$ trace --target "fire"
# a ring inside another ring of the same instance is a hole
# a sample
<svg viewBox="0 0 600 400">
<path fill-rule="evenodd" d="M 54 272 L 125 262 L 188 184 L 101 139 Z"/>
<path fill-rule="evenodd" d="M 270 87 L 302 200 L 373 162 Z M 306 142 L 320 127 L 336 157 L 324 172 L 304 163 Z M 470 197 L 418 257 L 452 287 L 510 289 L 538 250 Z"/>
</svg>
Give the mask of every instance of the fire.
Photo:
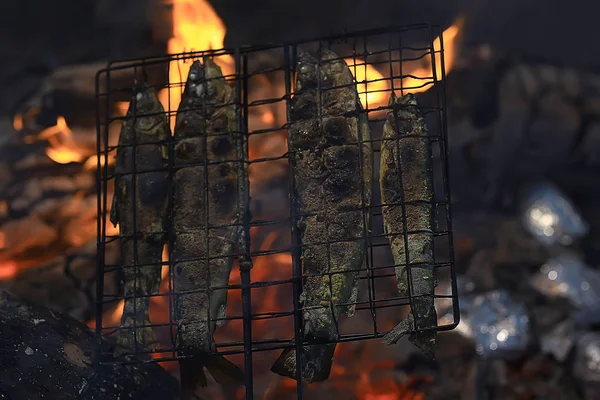
<svg viewBox="0 0 600 400">
<path fill-rule="evenodd" d="M 348 58 L 346 60 L 355 78 L 361 102 L 364 106 L 373 109 L 386 105 L 389 99 L 390 79 L 386 77 L 372 65 L 365 64 L 364 60 Z M 425 92 L 431 87 L 429 83 L 433 73 L 431 58 L 425 58 L 420 66 L 408 63 L 404 64 L 402 74 L 415 76 L 403 78 L 402 84 L 394 82 L 395 87 L 402 87 L 406 91 L 413 93 Z M 459 34 L 464 24 L 464 18 L 460 17 L 454 24 L 445 30 L 442 34 L 444 41 L 444 71 L 447 75 L 455 63 Z M 436 62 L 436 75 L 438 82 L 442 75 L 440 51 L 441 51 L 441 38 L 436 38 L 433 43 Z"/>
<path fill-rule="evenodd" d="M 217 50 L 223 48 L 224 39 L 226 32 L 225 26 L 207 0 L 173 0 L 173 36 L 168 43 L 168 53 L 173 54 L 189 51 Z M 189 72 L 192 63 L 184 63 L 178 60 L 172 60 L 169 66 L 169 78 L 170 86 L 168 90 L 164 90 L 159 93 L 159 98 L 164 107 L 170 111 L 175 111 L 178 107 L 183 89 L 179 83 L 185 80 Z M 229 56 L 221 56 L 214 61 L 222 68 L 224 75 L 233 74 L 233 59 Z M 174 125 L 174 118 L 171 118 L 171 124 Z"/>
<path fill-rule="evenodd" d="M 442 34 L 444 42 L 444 71 L 446 75 L 451 71 L 455 62 L 458 44 L 459 35 L 464 24 L 464 17 L 460 16 L 454 24 L 445 30 Z M 407 74 L 415 77 L 408 77 L 403 79 L 402 86 L 407 91 L 413 93 L 418 93 L 427 91 L 431 85 L 427 84 L 428 78 L 432 77 L 433 70 L 431 61 L 428 57 L 425 61 L 425 65 L 410 69 L 402 74 L 405 75 Z M 438 81 L 441 80 L 442 73 L 441 56 L 441 42 L 440 38 L 436 38 L 433 43 L 433 49 L 435 53 L 436 69 L 436 77 Z"/>
<path fill-rule="evenodd" d="M 42 130 L 38 135 L 38 139 L 44 139 L 48 140 L 49 146 L 46 150 L 46 154 L 54 161 L 61 164 L 65 164 L 73 162 L 82 162 L 85 158 L 84 151 L 73 141 L 73 133 L 67 124 L 65 118 L 62 116 L 58 116 L 56 125 Z"/>
<path fill-rule="evenodd" d="M 14 261 L 5 261 L 7 262 L 0 263 L 0 280 L 5 280 L 13 278 L 17 273 L 18 271 L 18 264 Z"/>
<path fill-rule="evenodd" d="M 349 58 L 345 60 L 353 74 L 357 83 L 357 89 L 361 102 L 365 107 L 372 108 L 378 107 L 387 103 L 386 92 L 389 88 L 389 84 L 382 74 L 372 65 L 365 64 L 363 60 L 357 59 L 356 64 L 354 59 Z"/>
</svg>

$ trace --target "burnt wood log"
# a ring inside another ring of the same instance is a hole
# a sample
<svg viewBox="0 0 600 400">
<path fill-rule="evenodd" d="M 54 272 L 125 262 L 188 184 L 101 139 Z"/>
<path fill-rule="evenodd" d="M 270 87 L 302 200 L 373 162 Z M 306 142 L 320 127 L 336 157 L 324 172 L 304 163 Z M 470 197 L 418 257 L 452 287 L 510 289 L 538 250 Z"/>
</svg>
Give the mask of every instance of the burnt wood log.
<svg viewBox="0 0 600 400">
<path fill-rule="evenodd" d="M 92 331 L 83 324 L 67 316 L 57 314 L 44 307 L 30 305 L 19 300 L 3 290 L 0 294 L 0 328 L 2 340 L 0 342 L 0 397 L 8 400 L 41 399 L 113 400 L 117 399 L 170 400 L 182 399 L 177 381 L 157 364 L 151 363 L 142 363 L 135 365 L 95 365 L 95 353 L 97 339 Z M 105 346 L 111 346 L 109 342 L 104 342 Z"/>
<path fill-rule="evenodd" d="M 94 128 L 71 127 L 68 134 L 58 133 L 52 138 L 67 150 L 71 149 L 81 156 L 80 161 L 61 164 L 51 159 L 46 152 L 52 147 L 47 137 L 40 134 L 40 129 L 25 115 L 21 129 L 16 133 L 11 123 L 5 119 L 0 120 L 1 139 L 6 139 L 0 145 L 0 287 L 9 290 L 21 298 L 69 315 L 81 321 L 89 321 L 93 316 L 95 301 L 96 267 L 96 226 L 97 200 L 95 178 L 95 142 L 96 136 Z M 117 246 L 110 245 L 105 255 L 107 263 L 116 264 L 119 256 Z M 111 273 L 104 285 L 114 293 L 118 277 Z M 115 128 L 115 139 L 118 135 L 118 127 Z"/>
<path fill-rule="evenodd" d="M 69 250 L 64 255 L 60 255 L 48 263 L 19 271 L 15 271 L 15 276 L 9 279 L 0 280 L 0 288 L 10 292 L 19 298 L 40 305 L 45 306 L 56 312 L 68 315 L 80 321 L 91 321 L 94 317 L 96 309 L 96 242 L 92 241 L 83 246 Z M 104 274 L 104 288 L 107 293 L 117 293 L 121 276 L 115 272 Z M 107 264 L 116 264 L 119 258 L 118 244 L 116 241 L 107 245 L 104 255 Z"/>
</svg>

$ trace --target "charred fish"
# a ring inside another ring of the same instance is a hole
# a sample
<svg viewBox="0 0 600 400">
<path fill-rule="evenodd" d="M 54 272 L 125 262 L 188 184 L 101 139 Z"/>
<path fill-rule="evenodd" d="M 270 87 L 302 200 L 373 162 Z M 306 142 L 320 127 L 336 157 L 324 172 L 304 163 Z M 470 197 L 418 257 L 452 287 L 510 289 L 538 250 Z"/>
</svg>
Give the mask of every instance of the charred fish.
<svg viewBox="0 0 600 400">
<path fill-rule="evenodd" d="M 174 157 L 175 169 L 173 187 L 173 221 L 174 243 L 173 247 L 174 285 L 177 293 L 175 305 L 178 330 L 177 338 L 181 356 L 190 357 L 180 361 L 181 381 L 185 392 L 192 393 L 197 385 L 206 386 L 207 382 L 203 367 L 207 368 L 218 383 L 243 383 L 243 374 L 238 367 L 217 353 L 213 335 L 217 325 L 222 325 L 227 303 L 227 287 L 234 258 L 234 252 L 239 232 L 238 188 L 237 123 L 233 91 L 223 76 L 221 68 L 208 58 L 204 58 L 203 64 L 196 60 L 191 67 L 177 114 L 174 133 Z"/>
<path fill-rule="evenodd" d="M 292 99 L 289 134 L 290 138 L 289 148 L 297 202 L 294 206 L 300 216 L 297 225 L 300 236 L 303 270 L 306 278 L 300 300 L 303 306 L 304 334 L 306 340 L 318 343 L 328 341 L 334 344 L 312 344 L 303 349 L 301 374 L 307 382 L 323 381 L 329 377 L 336 341 L 339 337 L 338 322 L 341 312 L 353 317 L 357 297 L 358 275 L 364 259 L 365 231 L 369 229 L 369 218 L 364 212 L 370 205 L 372 186 L 372 154 L 369 129 L 357 92 L 352 73 L 345 61 L 329 50 L 323 50 L 318 61 L 306 53 L 299 54 L 297 82 L 297 92 Z M 297 379 L 296 350 L 285 350 L 271 368 L 274 373 Z"/>
<path fill-rule="evenodd" d="M 398 291 L 400 295 L 409 295 L 408 267 L 410 268 L 411 310 L 407 318 L 390 331 L 383 339 L 384 344 L 393 344 L 408 332 L 416 331 L 408 339 L 430 357 L 434 357 L 436 336 L 437 318 L 434 305 L 435 271 L 433 252 L 433 211 L 432 155 L 426 125 L 414 95 L 410 94 L 398 98 L 392 93 L 383 132 L 380 166 L 380 184 L 384 230 L 388 238 L 394 259 Z M 405 204 L 403 214 L 402 200 Z M 406 222 L 406 232 L 404 225 L 404 218 Z"/>
<path fill-rule="evenodd" d="M 115 194 L 113 198 L 110 220 L 115 226 L 119 224 L 121 249 L 124 277 L 124 306 L 115 355 L 130 351 L 155 351 L 158 345 L 158 340 L 150 324 L 149 313 L 149 296 L 158 294 L 161 277 L 162 255 L 163 247 L 166 241 L 166 218 L 169 187 L 168 176 L 168 148 L 167 141 L 170 135 L 170 130 L 166 115 L 154 89 L 144 86 L 136 89 L 121 129 L 116 158 Z"/>
</svg>

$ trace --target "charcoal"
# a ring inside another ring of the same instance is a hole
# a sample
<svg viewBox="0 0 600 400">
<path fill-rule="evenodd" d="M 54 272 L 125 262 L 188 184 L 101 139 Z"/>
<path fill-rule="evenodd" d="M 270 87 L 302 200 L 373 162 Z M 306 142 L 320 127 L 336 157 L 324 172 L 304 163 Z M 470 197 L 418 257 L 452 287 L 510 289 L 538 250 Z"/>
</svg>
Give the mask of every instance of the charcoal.
<svg viewBox="0 0 600 400">
<path fill-rule="evenodd" d="M 567 245 L 571 244 L 573 240 L 584 236 L 589 232 L 589 227 L 570 201 L 557 187 L 550 183 L 533 184 L 525 190 L 524 197 L 522 204 L 523 214 L 523 223 L 527 230 L 540 242 L 546 245 L 561 244 Z"/>
<path fill-rule="evenodd" d="M 575 254 L 564 254 L 549 260 L 541 267 L 539 272 L 531 277 L 531 285 L 538 291 L 549 298 L 563 298 L 568 300 L 575 309 L 573 313 L 573 320 L 581 325 L 600 323 L 600 272 L 589 267 Z"/>
</svg>

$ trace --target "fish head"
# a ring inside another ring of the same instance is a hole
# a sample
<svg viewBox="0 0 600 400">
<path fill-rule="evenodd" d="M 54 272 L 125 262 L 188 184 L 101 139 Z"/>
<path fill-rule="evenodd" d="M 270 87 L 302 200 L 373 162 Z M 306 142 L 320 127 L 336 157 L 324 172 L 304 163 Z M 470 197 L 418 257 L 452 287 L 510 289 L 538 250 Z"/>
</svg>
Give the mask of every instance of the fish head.
<svg viewBox="0 0 600 400">
<path fill-rule="evenodd" d="M 298 90 L 303 90 L 307 89 L 314 88 L 318 85 L 317 66 L 318 63 L 316 58 L 305 52 L 300 50 L 298 53 L 297 67 L 296 88 Z"/>
<path fill-rule="evenodd" d="M 330 88 L 340 86 L 348 85 L 353 83 L 354 78 L 345 60 L 329 49 L 321 49 L 319 53 L 320 74 L 321 84 L 323 87 Z"/>
<path fill-rule="evenodd" d="M 408 112 L 412 112 L 418 105 L 418 103 L 415 95 L 411 93 L 402 96 L 398 96 L 392 91 L 388 105 L 388 114 L 391 115 L 396 113 L 400 116 Z"/>
<path fill-rule="evenodd" d="M 205 78 L 205 68 L 199 60 L 195 60 L 190 68 L 190 69 L 186 83 L 185 92 L 194 96 L 195 97 L 202 97 L 206 93 L 205 88 L 204 82 Z"/>
<path fill-rule="evenodd" d="M 228 98 L 232 92 L 228 82 L 226 80 L 223 75 L 221 67 L 214 62 L 214 60 L 208 57 L 204 57 L 203 61 L 204 73 L 204 80 L 206 96 L 207 101 L 212 104 L 221 104 L 229 102 L 231 99 Z"/>
<path fill-rule="evenodd" d="M 389 103 L 387 113 L 387 120 L 390 126 L 396 126 L 396 122 L 401 121 L 413 121 L 413 122 L 421 120 L 423 117 L 419 108 L 417 99 L 415 95 L 411 93 L 401 96 L 397 96 L 392 92 Z"/>
<path fill-rule="evenodd" d="M 417 101 L 416 96 L 412 93 L 408 93 L 408 94 L 396 98 L 396 103 L 405 106 L 417 106 Z"/>
<path fill-rule="evenodd" d="M 134 122 L 136 129 L 142 133 L 151 134 L 155 133 L 155 127 L 166 122 L 166 116 L 165 111 L 158 98 L 156 90 L 146 84 L 142 84 L 134 89 L 134 93 L 127 115 L 127 117 L 135 118 Z"/>
</svg>

